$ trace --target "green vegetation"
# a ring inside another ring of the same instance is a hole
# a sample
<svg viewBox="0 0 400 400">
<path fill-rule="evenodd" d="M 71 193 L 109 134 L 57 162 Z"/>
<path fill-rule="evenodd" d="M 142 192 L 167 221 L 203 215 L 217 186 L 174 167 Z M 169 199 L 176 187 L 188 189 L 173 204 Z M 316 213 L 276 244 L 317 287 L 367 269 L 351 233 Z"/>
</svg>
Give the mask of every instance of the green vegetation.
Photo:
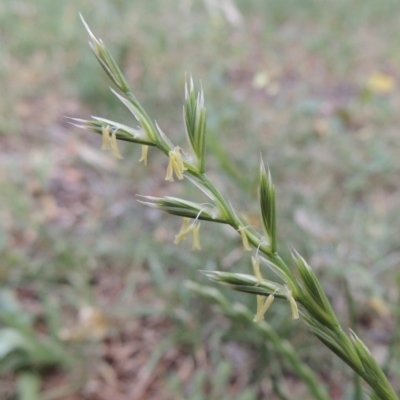
<svg viewBox="0 0 400 400">
<path fill-rule="evenodd" d="M 130 161 L 140 159 L 140 146 L 118 146 L 126 161 L 118 162 L 100 151 L 100 141 L 78 131 L 73 135 L 63 115 L 87 118 L 91 113 L 135 127 L 135 122 L 108 91 L 101 72 L 85 47 L 84 32 L 77 17 L 79 10 L 108 45 L 139 100 L 172 141 L 185 149 L 181 108 L 186 71 L 201 79 L 207 99 L 207 172 L 236 210 L 245 211 L 250 225 L 258 225 L 257 192 L 260 148 L 273 173 L 277 193 L 278 251 L 288 265 L 291 257 L 286 245 L 297 249 L 313 268 L 343 326 L 352 326 L 384 367 L 397 392 L 400 372 L 398 340 L 399 320 L 397 280 L 399 223 L 398 101 L 397 76 L 399 30 L 397 2 L 339 1 L 329 6 L 319 1 L 236 2 L 241 19 L 232 18 L 232 9 L 219 12 L 206 2 L 104 2 L 79 1 L 75 4 L 38 0 L 34 5 L 23 0 L 0 5 L 0 29 L 3 37 L 1 74 L 2 96 L 0 102 L 1 152 L 0 194 L 2 223 L 0 234 L 2 293 L 0 303 L 2 344 L 0 385 L 8 399 L 17 390 L 22 399 L 40 389 L 39 398 L 68 398 L 73 392 L 80 398 L 113 398 L 116 394 L 130 398 L 293 398 L 309 398 L 313 378 L 323 383 L 331 398 L 363 398 L 350 370 L 321 346 L 304 324 L 291 320 L 287 302 L 275 300 L 260 326 L 247 319 L 255 307 L 253 296 L 223 290 L 228 304 L 240 303 L 246 312 L 230 315 L 220 302 L 220 310 L 199 302 L 199 295 L 209 283 L 198 270 L 252 273 L 250 260 L 239 239 L 220 227 L 201 222 L 201 252 L 192 252 L 186 244 L 172 245 L 179 228 L 179 219 L 165 216 L 136 202 L 135 194 L 197 199 L 197 192 L 185 183 L 164 181 L 167 164 L 150 149 L 147 169 Z M 292 344 L 281 350 L 275 336 Z M 197 281 L 202 286 L 188 288 L 184 280 Z M 263 270 L 263 276 L 271 281 L 273 275 Z"/>
</svg>

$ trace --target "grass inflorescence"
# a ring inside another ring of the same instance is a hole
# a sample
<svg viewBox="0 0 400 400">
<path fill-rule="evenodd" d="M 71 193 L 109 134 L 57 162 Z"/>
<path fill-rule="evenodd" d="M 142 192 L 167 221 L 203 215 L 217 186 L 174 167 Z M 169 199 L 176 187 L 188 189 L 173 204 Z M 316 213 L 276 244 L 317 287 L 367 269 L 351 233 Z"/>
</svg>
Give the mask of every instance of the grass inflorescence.
<svg viewBox="0 0 400 400">
<path fill-rule="evenodd" d="M 96 38 L 82 18 L 91 40 L 90 44 L 100 64 L 121 93 L 113 92 L 135 117 L 139 127 L 131 128 L 109 119 L 94 117 L 90 120 L 74 119 L 70 121 L 77 126 L 102 135 L 104 149 L 110 149 L 117 158 L 121 157 L 116 141 L 121 140 L 142 145 L 142 160 L 146 165 L 148 148 L 158 148 L 169 158 L 165 181 L 187 179 L 208 196 L 208 203 L 198 203 L 175 197 L 142 197 L 140 202 L 171 214 L 184 218 L 182 227 L 175 240 L 177 244 L 190 232 L 193 236 L 193 249 L 200 249 L 200 220 L 230 225 L 240 236 L 244 250 L 253 253 L 254 275 L 219 271 L 205 271 L 206 276 L 213 281 L 239 291 L 257 295 L 257 310 L 254 319 L 249 311 L 228 303 L 214 290 L 201 289 L 192 283 L 191 288 L 219 303 L 226 313 L 246 320 L 249 325 L 258 322 L 252 329 L 263 329 L 266 335 L 278 348 L 283 344 L 274 335 L 273 331 L 263 320 L 264 315 L 273 304 L 274 299 L 287 301 L 293 319 L 303 319 L 322 343 L 339 357 L 366 382 L 371 399 L 394 400 L 398 398 L 384 373 L 363 342 L 352 330 L 349 336 L 345 333 L 317 276 L 302 256 L 292 250 L 293 267 L 289 266 L 278 253 L 275 191 L 270 172 L 260 159 L 259 190 L 259 205 L 263 230 L 256 229 L 233 207 L 232 201 L 225 198 L 220 191 L 206 175 L 207 168 L 205 148 L 206 124 L 206 113 L 203 89 L 196 92 L 191 76 L 185 87 L 184 120 L 189 148 L 188 152 L 175 145 L 147 113 L 133 94 L 125 78 L 104 43 Z M 315 377 L 299 363 L 293 349 L 283 346 L 281 352 L 298 366 L 297 370 L 310 387 L 315 386 Z M 277 275 L 276 280 L 264 279 L 259 266 L 267 267 Z M 315 389 L 314 397 L 322 399 L 327 398 L 323 390 Z"/>
</svg>

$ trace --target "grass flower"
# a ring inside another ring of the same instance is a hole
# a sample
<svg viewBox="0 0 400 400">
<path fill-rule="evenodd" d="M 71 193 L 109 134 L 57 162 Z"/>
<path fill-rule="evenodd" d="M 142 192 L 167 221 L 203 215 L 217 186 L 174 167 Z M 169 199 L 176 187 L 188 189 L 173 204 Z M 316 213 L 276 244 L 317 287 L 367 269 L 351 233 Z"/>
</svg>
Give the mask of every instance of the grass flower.
<svg viewBox="0 0 400 400">
<path fill-rule="evenodd" d="M 270 294 L 265 300 L 265 297 L 261 295 L 257 295 L 257 310 L 256 315 L 255 315 L 253 320 L 254 322 L 259 323 L 262 319 L 274 300 L 274 295 Z"/>
<path fill-rule="evenodd" d="M 118 159 L 123 159 L 123 157 L 118 149 L 116 133 L 117 135 L 117 129 L 115 129 L 111 135 L 110 137 L 110 126 L 108 125 L 102 125 L 101 129 L 102 135 L 102 145 L 101 149 L 104 151 L 109 151 L 110 149 L 113 155 L 113 156 L 117 158 Z"/>
<path fill-rule="evenodd" d="M 256 277 L 259 284 L 262 283 L 263 280 L 260 269 L 260 259 L 257 257 L 253 257 L 251 258 L 254 274 Z"/>
<path fill-rule="evenodd" d="M 179 232 L 178 233 L 175 237 L 174 244 L 178 244 L 187 237 L 187 235 L 191 232 L 192 228 L 192 225 L 190 225 L 190 218 L 183 217 L 182 225 Z"/>
<path fill-rule="evenodd" d="M 202 248 L 200 242 L 199 236 L 200 224 L 199 222 L 195 222 L 194 225 L 193 232 L 192 230 L 193 239 L 192 250 L 201 250 Z"/>
<path fill-rule="evenodd" d="M 182 225 L 179 232 L 178 233 L 175 237 L 174 244 L 178 244 L 185 239 L 191 232 L 193 240 L 192 244 L 192 250 L 201 250 L 201 246 L 199 237 L 200 223 L 199 224 L 197 217 L 191 225 L 190 222 L 190 218 L 183 218 Z"/>
<path fill-rule="evenodd" d="M 140 157 L 139 162 L 142 162 L 143 160 L 144 165 L 147 166 L 148 150 L 149 146 L 147 145 L 142 145 L 142 150 L 141 159 Z"/>
<path fill-rule="evenodd" d="M 118 159 L 123 159 L 123 157 L 120 152 L 118 148 L 116 134 L 117 130 L 114 130 L 114 131 L 111 136 L 110 142 L 109 142 L 113 156 Z"/>
<path fill-rule="evenodd" d="M 103 125 L 101 129 L 102 129 L 102 145 L 101 149 L 104 151 L 108 151 L 111 147 L 110 146 L 110 129 L 109 125 L 105 126 Z"/>
<path fill-rule="evenodd" d="M 240 232 L 243 245 L 244 250 L 248 251 L 252 251 L 252 248 L 250 247 L 246 232 L 245 233 L 246 227 L 243 226 L 236 229 Z"/>
<path fill-rule="evenodd" d="M 177 147 L 173 150 L 169 151 L 169 162 L 166 175 L 165 180 L 172 182 L 174 181 L 173 177 L 173 173 L 176 173 L 175 174 L 179 180 L 183 180 L 184 176 L 183 175 L 184 171 L 188 169 L 184 166 L 184 165 L 181 154 L 180 153 L 180 149 L 181 148 Z"/>
</svg>

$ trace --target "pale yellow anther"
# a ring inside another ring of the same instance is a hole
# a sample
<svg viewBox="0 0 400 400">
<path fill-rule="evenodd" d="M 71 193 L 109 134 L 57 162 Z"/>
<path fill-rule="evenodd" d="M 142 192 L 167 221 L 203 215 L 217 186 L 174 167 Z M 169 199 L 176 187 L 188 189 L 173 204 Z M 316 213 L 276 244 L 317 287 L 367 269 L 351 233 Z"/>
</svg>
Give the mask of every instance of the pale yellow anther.
<svg viewBox="0 0 400 400">
<path fill-rule="evenodd" d="M 180 149 L 181 148 L 177 147 L 175 149 L 170 151 L 169 154 L 169 162 L 167 170 L 167 172 L 165 180 L 172 182 L 174 181 L 173 177 L 173 173 L 176 173 L 175 174 L 180 181 L 184 178 L 183 173 L 187 169 L 184 165 L 181 154 L 180 153 Z"/>
<path fill-rule="evenodd" d="M 117 158 L 118 159 L 123 159 L 123 157 L 120 152 L 117 145 L 116 131 L 115 129 L 111 136 L 111 142 L 110 140 L 111 149 L 113 156 Z"/>
<path fill-rule="evenodd" d="M 172 182 L 174 182 L 173 175 L 173 171 L 171 159 L 171 156 L 169 156 L 169 163 L 167 168 L 167 172 L 166 175 L 165 180 Z"/>
<path fill-rule="evenodd" d="M 259 295 L 255 296 L 257 297 L 257 310 L 255 318 L 258 316 L 261 309 L 264 303 L 264 297 L 266 296 Z"/>
<path fill-rule="evenodd" d="M 106 151 L 110 149 L 110 128 L 107 124 L 107 126 L 102 125 L 102 145 L 101 150 Z"/>
<path fill-rule="evenodd" d="M 184 166 L 184 164 L 180 153 L 180 149 L 178 146 L 175 151 L 175 159 L 177 168 L 182 174 L 183 172 L 184 171 L 188 169 Z M 183 175 L 182 178 L 183 180 Z"/>
<path fill-rule="evenodd" d="M 257 286 L 261 283 L 262 283 L 263 280 L 260 269 L 260 259 L 258 258 L 253 257 L 251 258 L 252 262 L 253 270 L 258 282 Z"/>
<path fill-rule="evenodd" d="M 189 226 L 190 220 L 189 218 L 184 217 L 182 223 L 182 225 L 179 232 L 178 233 L 175 237 L 174 244 L 178 244 L 183 240 L 184 240 L 193 228 L 191 224 L 191 226 Z"/>
<path fill-rule="evenodd" d="M 292 319 L 298 319 L 299 317 L 298 307 L 296 302 L 292 295 L 289 299 L 290 304 L 292 313 Z"/>
<path fill-rule="evenodd" d="M 178 244 L 187 237 L 189 233 L 192 233 L 193 242 L 192 243 L 192 250 L 201 250 L 201 247 L 199 235 L 200 227 L 200 223 L 196 220 L 191 224 L 189 226 L 190 220 L 191 219 L 184 217 L 182 223 L 182 225 L 179 232 L 178 233 L 175 237 L 174 244 Z"/>
<path fill-rule="evenodd" d="M 142 145 L 142 150 L 141 159 L 140 157 L 139 162 L 142 162 L 143 160 L 144 165 L 147 166 L 148 147 L 150 147 L 146 145 Z"/>
<path fill-rule="evenodd" d="M 181 180 L 183 179 L 183 170 L 180 169 L 179 162 L 178 162 L 176 154 L 174 155 L 173 156 L 171 162 L 173 171 L 174 171 L 178 179 Z"/>
<path fill-rule="evenodd" d="M 240 232 L 244 249 L 244 250 L 248 251 L 252 251 L 251 247 L 249 245 L 248 239 L 245 230 L 247 228 L 243 227 L 241 227 L 237 230 Z"/>
<path fill-rule="evenodd" d="M 195 222 L 194 227 L 192 232 L 193 236 L 192 250 L 201 250 L 202 247 L 201 246 L 199 237 L 200 223 L 196 223 Z"/>
<path fill-rule="evenodd" d="M 255 316 L 254 317 L 253 321 L 257 323 L 261 321 L 274 300 L 274 295 L 270 294 L 266 299 L 264 302 L 264 296 L 260 295 L 257 295 L 257 311 Z"/>
<path fill-rule="evenodd" d="M 177 178 L 181 181 L 183 178 L 183 171 L 185 171 L 185 167 L 184 167 L 181 155 L 180 156 L 179 151 L 175 151 L 175 152 L 172 156 L 171 162 L 172 166 L 172 168 L 174 171 Z"/>
<path fill-rule="evenodd" d="M 289 301 L 291 309 L 292 317 L 292 319 L 298 319 L 299 317 L 299 313 L 297 304 L 294 298 L 290 289 L 285 285 L 285 286 L 287 290 L 287 300 Z"/>
</svg>

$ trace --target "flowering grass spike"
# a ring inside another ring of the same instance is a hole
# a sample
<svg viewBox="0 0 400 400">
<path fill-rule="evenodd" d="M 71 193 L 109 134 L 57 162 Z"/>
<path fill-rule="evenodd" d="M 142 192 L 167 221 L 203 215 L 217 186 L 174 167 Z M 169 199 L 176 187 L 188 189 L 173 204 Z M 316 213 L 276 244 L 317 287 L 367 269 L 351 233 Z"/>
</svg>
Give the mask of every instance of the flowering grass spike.
<svg viewBox="0 0 400 400">
<path fill-rule="evenodd" d="M 185 88 L 184 119 L 187 139 L 191 152 L 183 154 L 180 147 L 173 144 L 168 137 L 149 116 L 132 93 L 126 80 L 104 43 L 95 37 L 82 17 L 84 25 L 90 36 L 90 45 L 104 70 L 123 95 L 113 91 L 118 98 L 132 113 L 140 126 L 135 129 L 104 118 L 95 117 L 91 120 L 71 119 L 71 123 L 77 126 L 102 135 L 102 148 L 111 150 L 116 157 L 122 157 L 117 146 L 117 139 L 142 145 L 142 156 L 140 160 L 147 164 L 147 146 L 155 147 L 168 157 L 168 165 L 165 179 L 172 182 L 174 174 L 180 180 L 187 179 L 209 197 L 209 203 L 200 203 L 174 197 L 160 197 L 142 196 L 139 201 L 144 204 L 183 218 L 182 228 L 174 239 L 177 244 L 191 232 L 193 239 L 192 249 L 201 250 L 199 238 L 200 220 L 227 224 L 241 236 L 243 250 L 256 253 L 252 260 L 254 275 L 221 271 L 202 271 L 210 280 L 229 288 L 256 296 L 257 308 L 255 316 L 240 304 L 231 304 L 224 299 L 221 293 L 213 288 L 200 289 L 193 283 L 191 287 L 216 301 L 228 315 L 252 325 L 254 330 L 261 330 L 274 344 L 282 355 L 290 360 L 317 400 L 328 400 L 329 396 L 316 382 L 311 372 L 301 364 L 293 349 L 282 343 L 264 319 L 264 315 L 274 300 L 288 300 L 292 319 L 302 318 L 316 337 L 360 376 L 368 386 L 368 392 L 372 400 L 399 400 L 384 373 L 360 338 L 353 333 L 349 335 L 344 332 L 322 286 L 313 270 L 299 254 L 293 252 L 293 267 L 289 266 L 279 255 L 277 245 L 275 192 L 270 173 L 260 161 L 259 202 L 263 234 L 247 224 L 206 175 L 205 164 L 205 148 L 206 120 L 203 91 L 195 92 L 192 78 Z M 263 279 L 260 266 L 267 267 L 276 274 L 276 280 Z"/>
</svg>

